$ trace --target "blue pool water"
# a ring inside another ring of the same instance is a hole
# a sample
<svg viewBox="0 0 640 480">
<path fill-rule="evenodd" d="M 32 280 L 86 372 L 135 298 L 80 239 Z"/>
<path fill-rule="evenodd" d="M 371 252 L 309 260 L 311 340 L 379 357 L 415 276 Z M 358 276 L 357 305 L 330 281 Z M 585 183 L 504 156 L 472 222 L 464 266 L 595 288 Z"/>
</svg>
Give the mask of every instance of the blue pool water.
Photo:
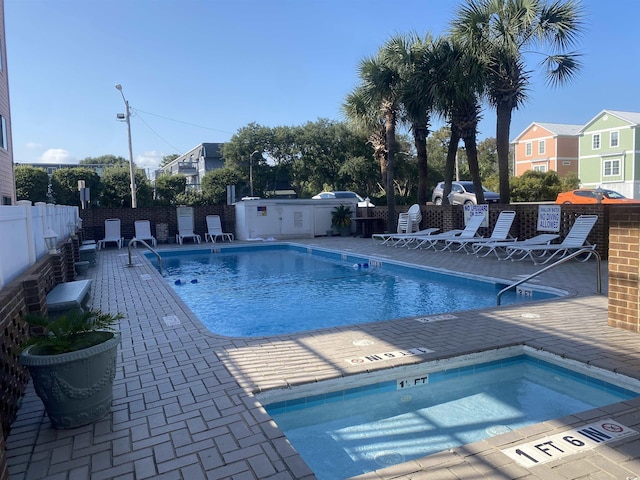
<svg viewBox="0 0 640 480">
<path fill-rule="evenodd" d="M 350 477 L 476 441 L 528 425 L 564 416 L 638 396 L 636 392 L 607 383 L 527 355 L 520 355 L 506 359 L 426 374 L 360 387 L 274 403 L 265 407 L 276 423 L 320 480 L 336 480 Z"/>
<path fill-rule="evenodd" d="M 496 305 L 496 293 L 505 286 L 387 263 L 381 265 L 366 259 L 337 253 L 285 245 L 273 245 L 268 247 L 232 248 L 213 253 L 209 250 L 198 250 L 163 253 L 163 276 L 210 331 L 221 335 L 246 337 L 284 334 L 337 326 L 487 307 Z M 525 300 L 513 292 L 503 297 L 503 304 Z M 549 294 L 533 292 L 533 299 L 551 298 Z"/>
</svg>

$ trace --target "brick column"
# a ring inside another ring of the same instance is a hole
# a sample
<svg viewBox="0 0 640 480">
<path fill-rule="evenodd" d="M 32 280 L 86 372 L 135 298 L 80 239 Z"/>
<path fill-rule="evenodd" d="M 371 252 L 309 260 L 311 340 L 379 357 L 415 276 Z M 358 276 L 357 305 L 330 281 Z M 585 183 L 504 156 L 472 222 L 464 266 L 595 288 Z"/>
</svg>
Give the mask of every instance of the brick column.
<svg viewBox="0 0 640 480">
<path fill-rule="evenodd" d="M 640 299 L 640 207 L 623 207 L 610 209 L 609 236 L 608 275 L 608 325 L 629 330 L 640 334 L 640 321 L 639 317 Z"/>
</svg>

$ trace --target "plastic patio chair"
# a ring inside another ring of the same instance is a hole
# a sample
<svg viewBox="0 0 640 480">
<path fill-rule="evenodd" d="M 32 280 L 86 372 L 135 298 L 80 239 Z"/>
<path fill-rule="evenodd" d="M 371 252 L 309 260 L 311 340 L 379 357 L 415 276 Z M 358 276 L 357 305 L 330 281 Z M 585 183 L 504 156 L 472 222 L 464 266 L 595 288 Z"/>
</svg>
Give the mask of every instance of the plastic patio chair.
<svg viewBox="0 0 640 480">
<path fill-rule="evenodd" d="M 121 234 L 121 223 L 120 219 L 105 219 L 105 237 L 97 242 L 97 250 L 104 248 L 105 244 L 111 242 L 116 244 L 118 248 L 122 248 L 123 243 L 124 239 Z"/>
<path fill-rule="evenodd" d="M 456 251 L 465 250 L 468 254 L 473 252 L 473 245 L 484 242 L 513 242 L 517 240 L 516 238 L 510 238 L 509 235 L 516 213 L 515 211 L 506 210 L 499 213 L 498 219 L 497 219 L 490 237 L 466 238 L 457 237 L 445 241 L 445 248 L 451 251 Z"/>
<path fill-rule="evenodd" d="M 178 223 L 178 232 L 176 235 L 176 241 L 182 245 L 185 239 L 192 239 L 194 243 L 201 243 L 201 235 L 194 233 L 194 226 L 193 211 L 184 211 L 179 208 L 177 217 Z"/>
<path fill-rule="evenodd" d="M 560 244 L 532 245 L 514 245 L 506 247 L 512 261 L 517 261 L 529 258 L 536 264 L 544 264 L 555 258 L 560 259 L 572 252 L 584 248 L 595 250 L 596 245 L 591 244 L 586 240 L 598 219 L 598 215 L 581 215 L 575 221 L 566 237 Z M 591 257 L 591 252 L 585 258 L 579 260 L 584 262 Z"/>
<path fill-rule="evenodd" d="M 234 240 L 234 236 L 232 233 L 224 232 L 222 230 L 221 221 L 219 215 L 207 215 L 206 218 L 207 227 L 208 231 L 205 235 L 205 242 L 210 240 L 214 243 L 216 242 L 216 238 L 219 237 L 224 241 L 227 240 L 230 242 Z"/>
<path fill-rule="evenodd" d="M 156 247 L 157 243 L 156 238 L 151 234 L 150 220 L 138 220 L 134 222 L 135 234 L 133 245 L 136 246 L 135 240 L 151 241 L 152 246 Z"/>
<path fill-rule="evenodd" d="M 438 248 L 439 243 L 455 239 L 477 239 L 477 232 L 481 225 L 485 219 L 484 215 L 475 215 L 470 218 L 465 228 L 462 230 L 457 229 L 448 231 L 438 234 L 422 236 L 415 239 L 417 244 L 411 248 L 432 248 L 436 250 L 443 250 L 446 246 L 446 242 L 442 248 Z"/>
<path fill-rule="evenodd" d="M 398 234 L 405 233 L 407 234 L 415 232 L 419 230 L 419 225 L 422 219 L 421 210 L 419 204 L 413 204 L 406 213 L 400 213 L 398 218 L 397 231 Z"/>
</svg>

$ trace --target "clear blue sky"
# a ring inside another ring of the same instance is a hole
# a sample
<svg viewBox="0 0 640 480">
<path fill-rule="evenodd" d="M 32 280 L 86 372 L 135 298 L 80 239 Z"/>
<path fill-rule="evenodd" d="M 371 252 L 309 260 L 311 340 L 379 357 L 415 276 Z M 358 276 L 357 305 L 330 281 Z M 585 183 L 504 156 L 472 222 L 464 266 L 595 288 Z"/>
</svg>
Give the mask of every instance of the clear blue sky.
<svg viewBox="0 0 640 480">
<path fill-rule="evenodd" d="M 84 158 L 112 154 L 128 158 L 126 123 L 116 121 L 116 114 L 124 112 L 123 98 L 113 85 L 120 83 L 134 113 L 131 120 L 134 160 L 138 166 L 152 170 L 165 154 L 182 153 L 203 142 L 226 142 L 239 129 L 252 122 L 267 126 L 299 125 L 322 118 L 343 120 L 340 108 L 345 97 L 358 82 L 357 71 L 359 61 L 374 54 L 391 35 L 410 32 L 444 34 L 460 1 L 452 0 L 152 0 L 5 0 L 5 22 L 13 133 L 14 160 L 19 163 L 75 163 Z M 604 109 L 640 112 L 638 51 L 640 47 L 639 0 L 585 0 L 586 31 L 579 48 L 585 65 L 578 79 L 568 86 L 551 89 L 540 76 L 534 75 L 527 104 L 514 113 L 510 138 L 514 138 L 533 121 L 584 124 Z M 495 137 L 495 113 L 486 107 L 478 138 Z M 535 58 L 528 66 L 536 68 Z"/>
</svg>

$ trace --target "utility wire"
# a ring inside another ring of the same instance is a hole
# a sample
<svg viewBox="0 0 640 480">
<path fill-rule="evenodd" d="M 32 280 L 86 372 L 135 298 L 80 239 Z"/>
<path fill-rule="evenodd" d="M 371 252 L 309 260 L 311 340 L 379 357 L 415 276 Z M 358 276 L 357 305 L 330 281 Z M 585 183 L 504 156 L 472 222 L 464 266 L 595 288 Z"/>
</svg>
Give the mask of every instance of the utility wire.
<svg viewBox="0 0 640 480">
<path fill-rule="evenodd" d="M 235 133 L 222 130 L 216 129 L 195 124 L 175 119 L 157 114 L 152 113 L 150 112 L 146 112 L 138 109 L 137 111 L 147 114 L 179 123 L 204 129 L 233 135 Z"/>
<path fill-rule="evenodd" d="M 140 110 L 135 109 L 131 107 L 130 106 L 130 110 L 132 110 L 137 113 L 138 113 L 137 117 L 161 140 L 171 147 L 175 152 L 176 154 L 180 154 L 180 150 L 173 145 L 165 139 L 159 134 L 144 120 L 142 116 L 139 115 Z"/>
</svg>

